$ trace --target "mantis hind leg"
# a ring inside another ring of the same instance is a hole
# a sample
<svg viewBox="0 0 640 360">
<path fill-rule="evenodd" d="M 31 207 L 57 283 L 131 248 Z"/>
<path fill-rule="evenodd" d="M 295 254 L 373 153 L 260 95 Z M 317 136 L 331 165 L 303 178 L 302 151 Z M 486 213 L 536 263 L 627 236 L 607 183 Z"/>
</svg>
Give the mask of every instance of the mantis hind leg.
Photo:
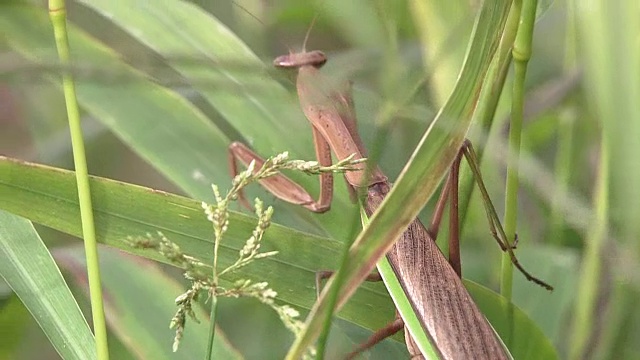
<svg viewBox="0 0 640 360">
<path fill-rule="evenodd" d="M 345 359 L 352 359 L 359 354 L 365 351 L 374 346 L 383 340 L 395 334 L 400 331 L 404 328 L 404 322 L 397 313 L 394 320 L 378 330 L 369 337 L 365 342 L 361 344 L 353 351 L 345 356 Z"/>
<path fill-rule="evenodd" d="M 551 286 L 532 275 L 522 267 L 514 253 L 515 244 L 509 244 L 506 239 L 506 236 L 484 183 L 481 175 L 476 153 L 470 141 L 466 138 L 459 152 L 451 166 L 449 175 L 443 189 L 437 204 L 429 231 L 434 240 L 437 235 L 445 203 L 449 196 L 449 248 L 448 261 L 456 273 L 461 277 L 461 264 L 459 240 L 460 235 L 459 212 L 458 206 L 459 201 L 458 197 L 459 173 L 462 157 L 465 157 L 473 173 L 474 178 L 483 199 L 491 234 L 498 243 L 501 249 L 509 254 L 511 261 L 518 270 L 529 280 L 549 290 L 553 290 Z"/>
<path fill-rule="evenodd" d="M 455 173 L 455 183 L 452 179 L 452 189 L 455 188 L 456 196 L 451 198 L 452 204 L 455 199 L 455 206 L 456 210 L 455 217 L 451 214 L 456 223 L 456 233 L 458 228 L 457 205 L 457 174 L 459 170 L 460 162 L 462 155 L 466 158 L 482 197 L 491 233 L 494 238 L 498 243 L 502 250 L 508 254 L 513 265 L 524 275 L 526 279 L 535 283 L 548 290 L 553 290 L 552 286 L 534 276 L 524 269 L 517 259 L 513 250 L 515 246 L 507 241 L 507 237 L 505 233 L 481 176 L 480 169 L 476 153 L 470 141 L 465 140 L 457 157 L 453 165 L 451 173 Z M 517 238 L 513 241 L 516 242 Z"/>
</svg>

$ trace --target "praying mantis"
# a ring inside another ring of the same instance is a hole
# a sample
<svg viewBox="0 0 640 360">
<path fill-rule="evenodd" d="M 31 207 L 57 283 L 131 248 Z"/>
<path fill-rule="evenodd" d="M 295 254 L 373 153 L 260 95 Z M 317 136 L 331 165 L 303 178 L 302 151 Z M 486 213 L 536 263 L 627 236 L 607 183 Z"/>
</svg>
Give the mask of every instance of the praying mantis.
<svg viewBox="0 0 640 360">
<path fill-rule="evenodd" d="M 462 284 L 460 274 L 459 250 L 457 246 L 450 246 L 451 254 L 449 262 L 435 245 L 434 235 L 416 218 L 386 255 L 390 263 L 421 322 L 423 328 L 436 345 L 437 350 L 443 359 L 508 359 L 508 355 L 491 326 L 479 310 Z M 320 51 L 305 51 L 278 57 L 273 61 L 276 67 L 297 69 L 297 92 L 304 114 L 311 123 L 316 155 L 319 163 L 324 166 L 332 164 L 331 151 L 341 160 L 351 156 L 355 159 L 366 158 L 366 150 L 358 134 L 352 99 L 348 87 L 341 89 L 333 89 L 319 70 L 328 58 Z M 324 212 L 329 210 L 333 192 L 333 177 L 331 173 L 320 174 L 320 193 L 317 201 L 303 188 L 282 174 L 260 181 L 263 186 L 281 200 L 302 206 L 314 212 Z M 376 210 L 392 187 L 387 178 L 377 166 L 366 172 L 366 164 L 359 163 L 353 171 L 345 172 L 345 177 L 351 189 L 366 188 L 366 195 L 363 201 L 366 212 L 370 217 Z M 437 228 L 447 196 L 452 200 L 451 211 L 457 211 L 457 173 L 463 155 L 473 163 L 475 156 L 470 143 L 465 142 L 452 166 L 451 172 L 437 206 L 433 228 Z M 237 174 L 237 162 L 247 165 L 254 160 L 259 168 L 265 161 L 242 142 L 234 142 L 229 147 L 229 160 L 232 176 Z M 398 318 L 376 333 L 349 357 L 359 352 L 403 328 L 403 321 Z M 550 290 L 549 285 L 531 275 L 520 266 L 510 246 L 497 235 L 494 227 L 501 228 L 499 221 L 489 222 L 495 237 L 504 251 L 509 252 L 514 265 L 530 280 Z M 411 358 L 424 358 L 408 331 L 404 335 Z M 477 178 L 482 193 L 486 194 L 482 181 Z M 453 215 L 452 226 L 457 227 L 457 215 Z M 451 238 L 457 241 L 457 232 L 451 231 Z"/>
</svg>

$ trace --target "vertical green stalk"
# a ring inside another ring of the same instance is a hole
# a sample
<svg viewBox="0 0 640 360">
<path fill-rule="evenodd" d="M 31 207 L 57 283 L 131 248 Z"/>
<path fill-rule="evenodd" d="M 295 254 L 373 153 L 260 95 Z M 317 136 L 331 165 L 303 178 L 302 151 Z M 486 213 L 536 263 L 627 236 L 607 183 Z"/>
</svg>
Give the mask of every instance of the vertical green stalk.
<svg viewBox="0 0 640 360">
<path fill-rule="evenodd" d="M 565 105 L 559 117 L 557 141 L 557 149 L 554 164 L 554 170 L 557 196 L 553 197 L 551 205 L 549 239 L 561 245 L 565 242 L 565 231 L 566 227 L 565 223 L 563 206 L 562 202 L 569 190 L 569 185 L 571 181 L 573 153 L 574 143 L 575 120 L 576 116 L 573 109 L 574 105 Z M 576 67 L 576 29 L 575 10 L 571 1 L 567 2 L 567 11 L 566 28 L 564 69 L 566 73 L 573 71 Z"/>
<path fill-rule="evenodd" d="M 206 352 L 205 359 L 213 359 L 213 347 L 215 336 L 216 325 L 217 303 L 217 297 L 215 294 L 215 290 L 211 291 L 211 296 L 210 300 L 211 302 L 210 319 L 210 323 L 208 343 Z M 217 286 L 217 280 L 216 283 Z"/>
<path fill-rule="evenodd" d="M 524 3 L 515 0 L 512 6 L 517 7 L 522 6 L 520 21 L 512 53 L 514 62 L 514 80 L 511 113 L 511 119 L 509 138 L 509 157 L 508 155 L 504 224 L 507 242 L 512 243 L 515 239 L 516 233 L 518 204 L 517 195 L 519 184 L 519 161 L 524 102 L 524 86 L 528 62 L 531 56 L 531 47 L 537 4 L 537 0 L 525 0 Z M 502 258 L 501 294 L 507 299 L 511 299 L 513 284 L 513 265 L 509 256 L 506 252 Z"/>
<path fill-rule="evenodd" d="M 217 269 L 218 263 L 218 254 L 221 237 L 221 231 L 215 229 L 216 234 L 215 234 L 213 262 L 212 276 L 213 280 L 213 285 L 210 292 L 211 302 L 210 314 L 209 325 L 210 323 L 207 349 L 205 359 L 213 359 L 213 347 L 215 336 L 216 325 L 217 303 L 216 290 L 219 282 Z M 217 204 L 219 207 L 220 203 Z"/>
<path fill-rule="evenodd" d="M 213 281 L 210 291 L 211 302 L 210 315 L 210 322 L 207 351 L 204 359 L 213 359 L 213 346 L 215 337 L 217 308 L 217 298 L 216 293 L 219 283 L 218 261 L 219 249 L 222 237 L 228 225 L 228 207 L 231 195 L 243 183 L 239 180 L 236 182 L 240 178 L 236 176 L 233 180 L 233 187 L 224 199 L 221 197 L 217 186 L 212 185 L 212 189 L 216 200 L 215 211 L 211 216 L 213 224 L 214 232 L 213 260 L 212 277 Z M 255 163 L 252 162 L 245 173 L 252 174 Z"/>
<path fill-rule="evenodd" d="M 596 210 L 596 216 L 589 233 L 589 237 L 585 243 L 585 249 L 580 274 L 580 278 L 577 291 L 575 315 L 572 327 L 572 335 L 570 345 L 569 359 L 582 359 L 586 355 L 584 351 L 591 334 L 596 325 L 594 317 L 601 275 L 601 257 L 608 226 L 609 190 L 609 161 L 606 135 L 603 135 L 600 153 L 600 165 L 597 175 L 594 199 L 594 206 Z"/>
<path fill-rule="evenodd" d="M 549 239 L 557 244 L 562 245 L 565 241 L 565 234 L 564 205 L 562 202 L 569 190 L 569 186 L 573 169 L 575 169 L 572 165 L 573 155 L 575 115 L 568 105 L 560 114 L 557 133 L 557 148 L 554 163 L 554 169 L 556 189 L 555 192 L 558 195 L 553 197 L 551 204 Z"/>
<path fill-rule="evenodd" d="M 66 28 L 66 9 L 64 0 L 49 0 L 49 12 L 53 27 L 55 39 L 60 61 L 63 66 L 62 81 L 69 123 L 76 176 L 83 234 L 88 274 L 88 278 L 94 331 L 96 342 L 97 358 L 103 360 L 109 359 L 107 336 L 103 304 L 97 247 L 89 181 L 86 159 L 78 106 L 73 78 L 69 71 L 70 57 L 70 51 Z"/>
</svg>

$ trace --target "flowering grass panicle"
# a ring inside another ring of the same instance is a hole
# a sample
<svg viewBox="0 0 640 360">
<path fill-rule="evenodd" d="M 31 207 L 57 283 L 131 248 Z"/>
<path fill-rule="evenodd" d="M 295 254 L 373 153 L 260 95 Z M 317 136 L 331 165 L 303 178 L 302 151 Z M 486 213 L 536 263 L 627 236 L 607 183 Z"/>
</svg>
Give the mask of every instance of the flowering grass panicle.
<svg viewBox="0 0 640 360">
<path fill-rule="evenodd" d="M 288 160 L 288 153 L 284 152 L 268 159 L 257 169 L 255 160 L 251 162 L 245 171 L 241 172 L 233 179 L 231 188 L 223 197 L 218 186 L 212 185 L 215 204 L 201 203 L 205 216 L 212 224 L 214 234 L 213 265 L 205 264 L 195 258 L 183 253 L 179 246 L 171 241 L 160 232 L 156 236 L 148 235 L 130 240 L 133 247 L 156 250 L 172 263 L 185 269 L 184 277 L 191 282 L 190 288 L 174 300 L 178 308 L 170 322 L 170 327 L 176 330 L 172 350 L 177 351 L 185 329 L 187 318 L 199 322 L 193 309 L 193 304 L 198 301 L 203 293 L 210 297 L 252 297 L 272 308 L 279 316 L 285 326 L 297 336 L 301 331 L 303 324 L 299 319 L 299 312 L 288 305 L 279 305 L 275 300 L 277 292 L 270 288 L 266 281 L 254 282 L 248 279 L 236 280 L 231 287 L 226 288 L 220 285 L 220 277 L 235 271 L 257 260 L 276 255 L 277 251 L 260 252 L 264 233 L 270 226 L 274 208 L 270 206 L 265 209 L 261 199 L 255 199 L 254 210 L 257 217 L 257 224 L 239 252 L 238 258 L 234 263 L 223 269 L 218 268 L 218 249 L 229 226 L 229 204 L 239 199 L 243 188 L 252 183 L 275 175 L 285 169 L 303 172 L 312 175 L 328 172 L 341 172 L 361 170 L 361 165 L 366 159 L 352 160 L 354 155 L 328 167 L 322 166 L 316 161 Z M 313 349 L 310 349 L 306 357 L 314 357 Z M 212 319 L 215 312 L 215 308 L 212 308 Z M 217 302 L 213 301 L 214 307 Z"/>
</svg>

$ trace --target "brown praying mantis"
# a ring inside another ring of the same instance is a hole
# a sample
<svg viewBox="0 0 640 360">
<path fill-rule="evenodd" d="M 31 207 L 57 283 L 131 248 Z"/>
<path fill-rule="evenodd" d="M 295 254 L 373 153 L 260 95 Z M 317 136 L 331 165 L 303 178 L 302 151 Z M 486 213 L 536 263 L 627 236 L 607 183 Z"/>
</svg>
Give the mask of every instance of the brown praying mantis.
<svg viewBox="0 0 640 360">
<path fill-rule="evenodd" d="M 469 160 L 484 198 L 488 213 L 495 213 L 480 177 L 473 149 L 466 141 L 451 167 L 451 171 L 437 204 L 431 231 L 427 230 L 419 220 L 415 219 L 387 254 L 387 258 L 423 327 L 444 359 L 505 359 L 509 357 L 491 326 L 479 310 L 462 284 L 460 277 L 461 270 L 457 240 L 457 180 L 459 166 L 463 155 Z M 353 104 L 349 89 L 335 89 L 326 85 L 327 81 L 319 69 L 328 60 L 321 51 L 304 52 L 280 56 L 273 61 L 277 67 L 298 69 L 297 90 L 303 113 L 311 123 L 316 155 L 321 166 L 331 166 L 331 151 L 341 160 L 351 156 L 355 159 L 366 158 L 366 150 L 358 134 Z M 333 192 L 333 174 L 324 172 L 320 177 L 320 193 L 317 201 L 303 188 L 282 174 L 262 180 L 261 184 L 277 197 L 287 202 L 300 205 L 314 212 L 324 212 L 329 210 Z M 352 190 L 364 187 L 367 191 L 363 201 L 365 210 L 368 216 L 374 213 L 390 190 L 391 184 L 377 166 L 366 172 L 366 165 L 361 163 L 354 170 L 345 173 L 345 177 Z M 451 198 L 450 258 L 446 260 L 434 240 L 447 197 Z M 237 160 L 246 165 L 255 160 L 258 169 L 264 163 L 263 159 L 242 143 L 234 142 L 229 146 L 229 159 L 232 175 L 237 175 Z M 530 280 L 548 289 L 553 289 L 549 285 L 529 274 L 518 262 L 511 247 L 498 234 L 504 235 L 497 217 L 489 216 L 492 233 L 504 251 L 508 252 L 515 266 Z M 376 333 L 350 356 L 369 348 L 382 339 L 402 329 L 403 325 L 402 319 L 398 318 Z M 404 336 L 412 358 L 422 358 L 421 352 L 407 331 Z"/>
</svg>

